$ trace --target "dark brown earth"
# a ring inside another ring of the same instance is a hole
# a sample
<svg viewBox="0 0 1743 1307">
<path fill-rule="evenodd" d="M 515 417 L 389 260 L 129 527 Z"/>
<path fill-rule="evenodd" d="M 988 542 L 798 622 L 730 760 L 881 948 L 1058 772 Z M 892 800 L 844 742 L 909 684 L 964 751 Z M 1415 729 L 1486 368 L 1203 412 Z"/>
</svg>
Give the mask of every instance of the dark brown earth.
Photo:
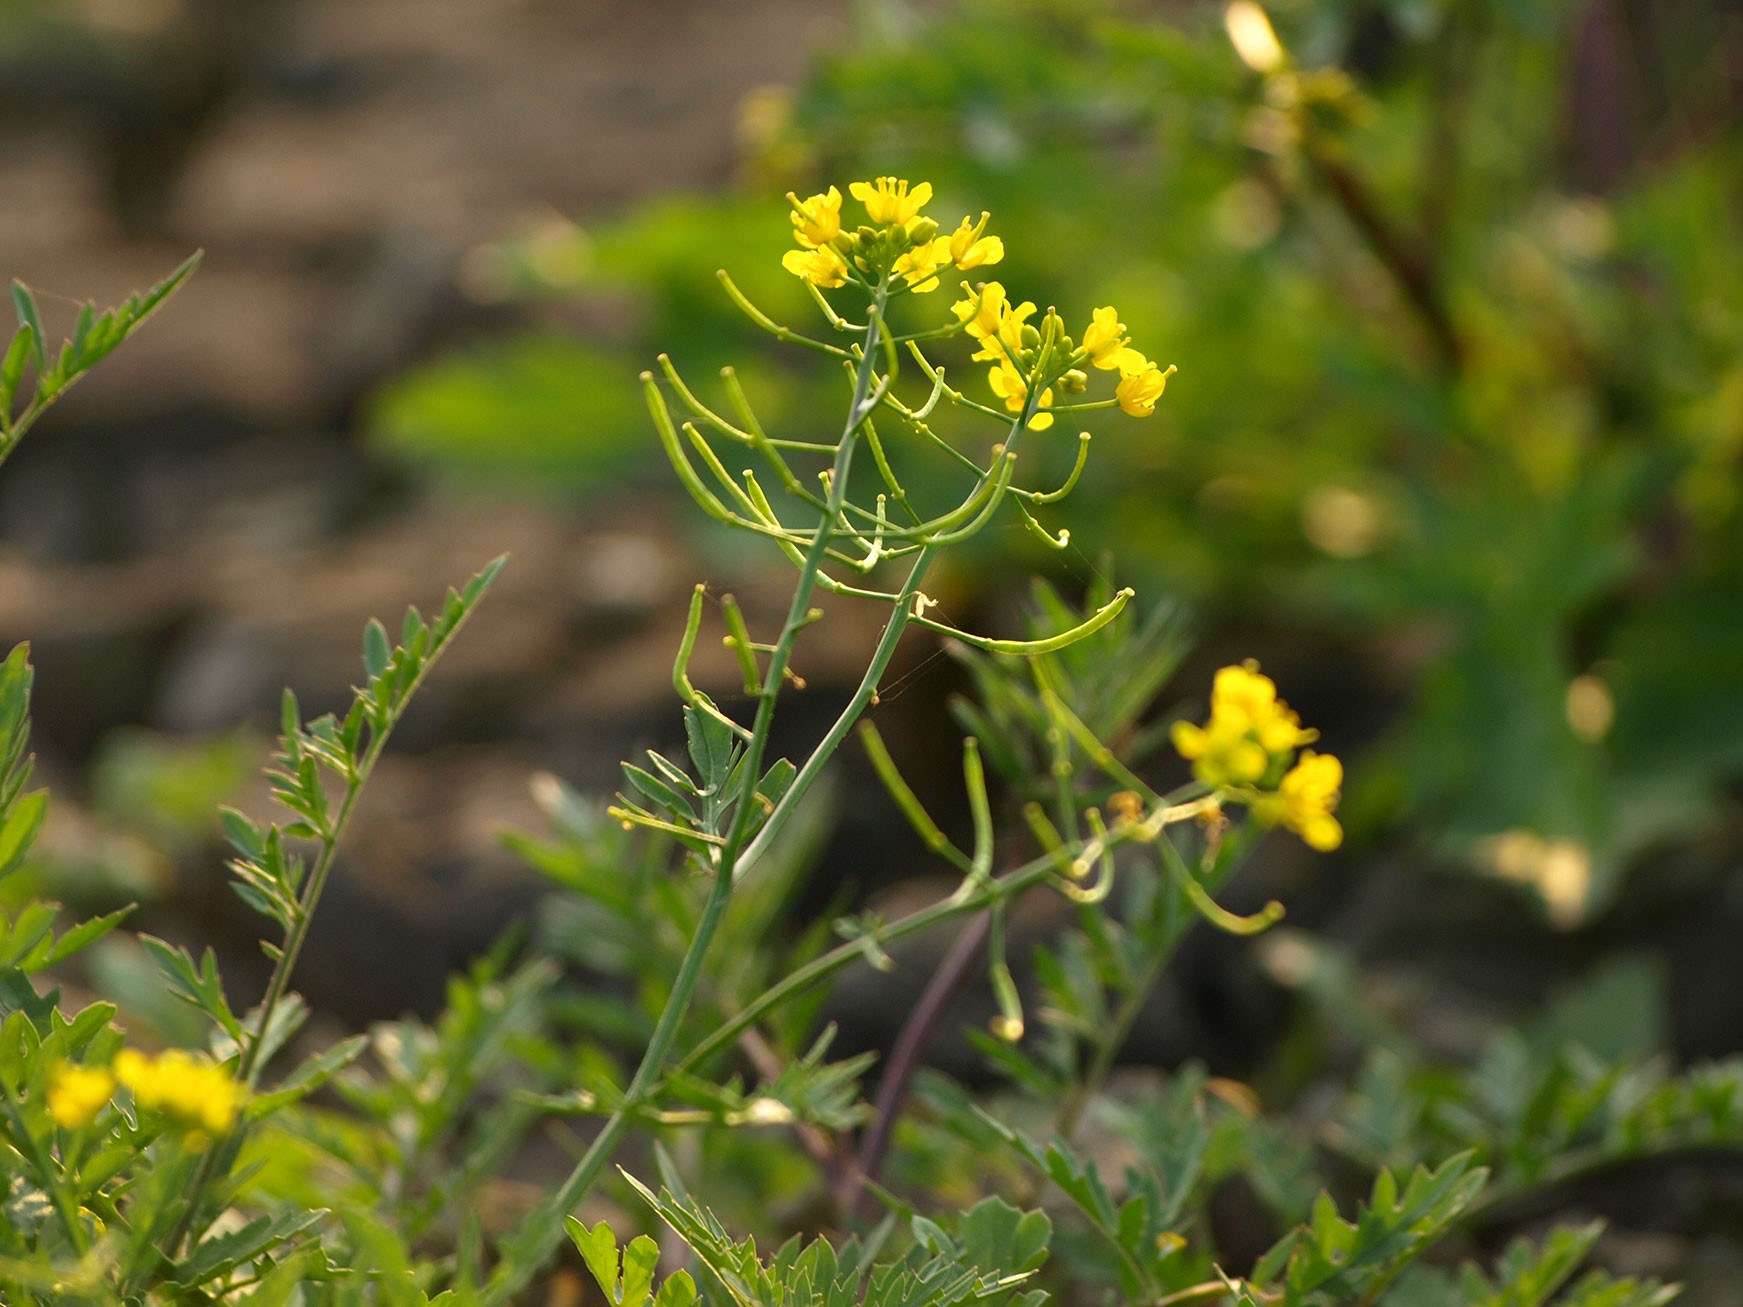
<svg viewBox="0 0 1743 1307">
<path fill-rule="evenodd" d="M 690 585 L 705 576 L 662 502 L 575 514 L 517 503 L 448 503 L 371 460 L 347 429 L 351 410 L 376 382 L 489 318 L 460 291 L 467 251 L 551 214 L 585 224 L 663 192 L 718 188 L 733 181 L 740 105 L 756 88 L 794 80 L 812 49 L 845 30 L 846 0 L 653 0 L 635 5 L 505 0 L 83 0 L 0 34 L 0 271 L 35 288 L 52 334 L 69 329 L 79 301 L 113 302 L 161 277 L 196 247 L 206 251 L 201 271 L 167 309 L 57 407 L 0 475 L 0 640 L 31 639 L 38 673 L 35 746 L 56 794 L 47 850 L 71 856 L 112 847 L 83 802 L 85 766 L 118 726 L 197 734 L 253 725 L 268 740 L 281 685 L 294 686 L 310 712 L 341 705 L 356 676 L 363 621 L 430 605 L 499 552 L 514 556 L 496 591 L 415 708 L 359 817 L 341 880 L 298 983 L 354 1021 L 439 1003 L 444 975 L 524 908 L 532 885 L 500 843 L 502 828 L 543 829 L 530 780 L 547 769 L 585 790 L 614 789 L 617 759 L 676 731 L 668 671 Z M 164 875 L 180 915 L 240 936 L 254 926 L 233 908 L 215 844 Z M 812 645 L 819 668 L 857 648 L 876 615 L 844 611 Z M 711 576 L 734 584 L 753 612 L 781 601 L 763 580 Z M 724 655 L 705 659 L 698 676 L 730 683 Z"/>
</svg>

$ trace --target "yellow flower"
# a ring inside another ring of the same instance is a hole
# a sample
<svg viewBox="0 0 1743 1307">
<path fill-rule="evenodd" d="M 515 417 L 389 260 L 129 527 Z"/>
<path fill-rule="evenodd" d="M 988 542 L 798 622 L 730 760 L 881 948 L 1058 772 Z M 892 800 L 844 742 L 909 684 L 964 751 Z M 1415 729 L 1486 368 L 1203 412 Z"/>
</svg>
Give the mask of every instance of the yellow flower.
<svg viewBox="0 0 1743 1307">
<path fill-rule="evenodd" d="M 929 183 L 921 182 L 910 193 L 908 181 L 889 177 L 879 177 L 873 183 L 857 182 L 850 184 L 850 193 L 864 205 L 872 223 L 882 226 L 906 225 L 931 200 L 933 189 Z"/>
<path fill-rule="evenodd" d="M 1209 785 L 1258 784 L 1273 768 L 1273 762 L 1290 756 L 1296 748 L 1317 738 L 1317 732 L 1302 728 L 1297 715 L 1276 694 L 1275 682 L 1259 673 L 1256 661 L 1219 669 L 1213 684 L 1210 721 L 1202 727 L 1184 722 L 1175 723 L 1171 736 L 1180 754 L 1194 763 L 1194 775 Z"/>
<path fill-rule="evenodd" d="M 1208 784 L 1215 785 L 1257 783 L 1270 766 L 1270 758 L 1262 746 L 1248 737 L 1247 732 L 1234 720 L 1213 716 L 1212 721 L 1202 727 L 1188 722 L 1175 722 L 1171 730 L 1171 739 L 1179 753 L 1194 764 L 1194 776 Z"/>
<path fill-rule="evenodd" d="M 787 197 L 793 209 L 790 218 L 795 229 L 795 237 L 802 246 L 813 249 L 834 240 L 841 232 L 840 212 L 843 198 L 837 187 L 831 186 L 827 192 L 811 196 L 802 202 L 790 191 Z"/>
<path fill-rule="evenodd" d="M 892 266 L 892 273 L 906 281 L 910 290 L 916 293 L 924 293 L 936 289 L 940 283 L 936 272 L 950 261 L 950 243 L 948 238 L 940 237 L 913 247 L 898 257 Z"/>
<path fill-rule="evenodd" d="M 1277 696 L 1275 683 L 1260 673 L 1256 661 L 1219 669 L 1213 685 L 1210 720 L 1202 726 L 1177 721 L 1172 728 L 1173 742 L 1200 781 L 1218 788 L 1235 788 L 1260 822 L 1268 826 L 1284 825 L 1318 851 L 1330 851 L 1342 842 L 1342 829 L 1331 814 L 1338 802 L 1343 770 L 1338 758 L 1304 749 L 1296 761 L 1296 750 L 1317 738 L 1317 732 L 1302 727 L 1296 714 Z"/>
<path fill-rule="evenodd" d="M 980 291 L 952 305 L 952 310 L 969 336 L 982 340 L 996 333 L 1008 308 L 1005 289 L 1000 282 L 994 281 L 984 284 Z"/>
<path fill-rule="evenodd" d="M 1082 345 L 1094 366 L 1103 370 L 1142 370 L 1146 361 L 1136 350 L 1130 348 L 1124 324 L 1118 320 L 1117 312 L 1111 305 L 1094 310 L 1092 321 L 1083 334 Z"/>
<path fill-rule="evenodd" d="M 1000 262 L 1005 254 L 1002 240 L 996 236 L 983 236 L 990 215 L 984 210 L 977 224 L 965 217 L 957 230 L 947 238 L 950 260 L 959 269 L 964 271 Z"/>
<path fill-rule="evenodd" d="M 1119 365 L 1123 375 L 1116 387 L 1116 397 L 1122 410 L 1133 417 L 1147 417 L 1153 413 L 1155 404 L 1165 392 L 1167 379 L 1177 369 L 1171 364 L 1165 371 L 1133 350 L 1126 349 L 1122 352 L 1132 356 L 1132 360 L 1124 360 Z"/>
<path fill-rule="evenodd" d="M 246 1097 L 246 1089 L 220 1067 L 200 1061 L 183 1051 L 171 1049 L 153 1059 L 129 1048 L 116 1055 L 113 1076 L 130 1090 L 139 1111 L 167 1115 L 185 1128 L 216 1136 L 229 1129 Z"/>
<path fill-rule="evenodd" d="M 971 356 L 973 361 L 1008 361 L 1022 357 L 1024 321 L 1036 311 L 1036 305 L 1028 300 L 1012 309 L 1000 282 L 988 282 L 978 296 L 956 303 L 953 307 L 967 334 L 981 342 L 981 348 Z"/>
<path fill-rule="evenodd" d="M 817 249 L 789 250 L 783 257 L 782 264 L 788 271 L 818 287 L 826 289 L 844 285 L 848 272 L 846 263 L 834 249 L 825 246 Z"/>
<path fill-rule="evenodd" d="M 50 1115 L 58 1125 L 71 1129 L 89 1124 L 110 1099 L 116 1087 L 115 1079 L 109 1070 L 62 1063 L 51 1071 L 46 1093 L 46 1102 Z"/>
<path fill-rule="evenodd" d="M 1007 360 L 990 370 L 989 381 L 994 392 L 1005 401 L 1006 410 L 1015 413 L 1021 413 L 1028 398 L 1028 386 L 1024 377 Z M 1053 397 L 1051 388 L 1043 391 L 1038 400 L 1038 408 L 1031 418 L 1028 425 L 1031 430 L 1043 430 L 1053 425 L 1054 419 L 1052 415 L 1040 410 L 1050 406 Z"/>
<path fill-rule="evenodd" d="M 1280 824 L 1297 833 L 1311 848 L 1328 853 L 1342 844 L 1342 827 L 1331 814 L 1337 805 L 1343 773 L 1342 765 L 1335 756 L 1306 750 L 1293 768 L 1284 775 L 1275 794 L 1262 796 L 1253 805 L 1255 815 L 1268 824 Z"/>
</svg>

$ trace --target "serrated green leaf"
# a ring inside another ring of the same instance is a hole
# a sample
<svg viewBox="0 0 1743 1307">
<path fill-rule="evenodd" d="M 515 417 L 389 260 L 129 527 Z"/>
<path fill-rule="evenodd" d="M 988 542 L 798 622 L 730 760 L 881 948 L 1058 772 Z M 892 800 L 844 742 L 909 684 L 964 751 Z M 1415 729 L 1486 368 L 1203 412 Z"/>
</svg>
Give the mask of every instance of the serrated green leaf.
<svg viewBox="0 0 1743 1307">
<path fill-rule="evenodd" d="M 698 1298 L 697 1288 L 694 1281 L 687 1271 L 679 1270 L 666 1278 L 662 1283 L 654 1299 L 653 1307 L 693 1307 Z"/>
<path fill-rule="evenodd" d="M 359 1034 L 345 1039 L 305 1059 L 273 1092 L 277 1094 L 294 1091 L 304 1096 L 324 1084 L 334 1075 L 353 1063 L 370 1044 L 368 1034 Z"/>
<path fill-rule="evenodd" d="M 154 960 L 178 997 L 198 1008 L 212 1019 L 233 1041 L 240 1042 L 243 1028 L 227 1004 L 218 970 L 214 950 L 208 946 L 197 969 L 186 950 L 151 935 L 140 932 L 136 937 L 141 945 Z"/>
<path fill-rule="evenodd" d="M 461 598 L 464 607 L 468 609 L 472 608 L 495 581 L 509 560 L 509 555 L 505 553 L 492 560 L 466 583 Z"/>
<path fill-rule="evenodd" d="M 577 1217 L 570 1216 L 564 1221 L 567 1231 L 608 1302 L 615 1302 L 619 1273 L 619 1262 L 616 1238 L 608 1223 L 601 1221 L 590 1231 Z"/>
<path fill-rule="evenodd" d="M 229 1233 L 205 1240 L 194 1249 L 191 1255 L 176 1266 L 169 1278 L 170 1283 L 186 1291 L 222 1275 L 267 1252 L 317 1224 L 326 1216 L 325 1210 L 286 1212 L 276 1217 L 262 1216 Z"/>
<path fill-rule="evenodd" d="M 1052 1221 L 1041 1211 L 1022 1211 L 994 1196 L 983 1200 L 963 1216 L 960 1228 L 964 1254 L 970 1263 L 980 1269 L 1008 1274 L 1035 1270 L 1046 1261 L 1052 1233 Z"/>
<path fill-rule="evenodd" d="M 48 798 L 47 790 L 40 790 L 20 796 L 0 824 L 0 879 L 16 871 L 33 846 L 45 818 Z"/>
<path fill-rule="evenodd" d="M 94 304 L 86 303 L 82 308 L 76 323 L 74 331 L 64 351 L 76 363 L 80 357 L 89 338 L 96 311 Z"/>
<path fill-rule="evenodd" d="M 32 900 L 23 907 L 10 919 L 0 915 L 0 967 L 16 967 L 28 972 L 41 969 L 40 957 L 46 954 L 52 941 L 51 932 L 57 905 Z"/>
<path fill-rule="evenodd" d="M 129 904 L 121 908 L 97 918 L 85 921 L 59 937 L 44 959 L 42 966 L 54 966 L 77 953 L 114 929 L 134 911 L 136 904 Z"/>
<path fill-rule="evenodd" d="M 379 620 L 371 617 L 365 627 L 363 660 L 367 677 L 372 681 L 376 680 L 388 666 L 392 655 L 391 645 L 385 628 Z"/>
<path fill-rule="evenodd" d="M 12 407 L 27 359 L 33 354 L 35 335 L 30 325 L 21 323 L 13 334 L 4 358 L 0 360 L 0 411 L 9 423 Z"/>
<path fill-rule="evenodd" d="M 39 1030 L 49 1028 L 58 1001 L 59 989 L 39 995 L 26 972 L 16 968 L 0 969 L 0 1019 L 7 1019 L 16 1014 L 22 1014 L 28 1023 Z"/>
<path fill-rule="evenodd" d="M 302 724 L 298 702 L 295 693 L 287 687 L 283 692 L 281 699 L 281 734 L 287 758 L 295 761 L 300 751 L 299 743 Z"/>
<path fill-rule="evenodd" d="M 625 762 L 621 767 L 626 779 L 633 788 L 649 801 L 664 808 L 674 817 L 686 822 L 695 816 L 693 805 L 675 789 L 643 769 Z"/>
<path fill-rule="evenodd" d="M 733 736 L 731 728 L 714 713 L 700 707 L 690 706 L 684 709 L 683 715 L 690 756 L 705 793 L 719 794 L 731 772 L 733 763 Z"/>
<path fill-rule="evenodd" d="M 243 858 L 257 862 L 263 857 L 265 849 L 265 838 L 257 824 L 236 809 L 222 806 L 219 810 L 220 820 L 230 844 Z"/>
<path fill-rule="evenodd" d="M 12 298 L 19 323 L 29 328 L 32 334 L 31 353 L 39 372 L 46 370 L 46 353 L 44 343 L 45 338 L 33 293 L 20 281 L 14 280 L 12 287 Z"/>
<path fill-rule="evenodd" d="M 620 1307 L 644 1307 L 652 1295 L 652 1286 L 660 1255 L 657 1243 L 647 1235 L 638 1235 L 622 1252 L 622 1282 L 615 1299 Z"/>
</svg>

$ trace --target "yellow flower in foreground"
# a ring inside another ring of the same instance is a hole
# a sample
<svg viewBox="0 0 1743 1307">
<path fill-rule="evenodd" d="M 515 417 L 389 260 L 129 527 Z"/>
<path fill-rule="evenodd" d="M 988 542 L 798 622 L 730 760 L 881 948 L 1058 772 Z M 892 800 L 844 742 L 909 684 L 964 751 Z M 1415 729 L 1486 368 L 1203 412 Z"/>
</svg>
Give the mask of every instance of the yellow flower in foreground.
<svg viewBox="0 0 1743 1307">
<path fill-rule="evenodd" d="M 951 262 L 959 269 L 964 271 L 1000 262 L 1004 255 L 1003 243 L 999 237 L 982 235 L 990 216 L 984 210 L 977 224 L 965 217 L 956 231 L 946 238 Z"/>
<path fill-rule="evenodd" d="M 892 273 L 906 281 L 910 290 L 916 293 L 924 293 L 936 289 L 940 283 L 936 272 L 950 262 L 950 243 L 948 238 L 940 237 L 911 248 L 899 256 L 892 266 Z"/>
<path fill-rule="evenodd" d="M 143 1112 L 167 1115 L 185 1128 L 201 1130 L 213 1136 L 229 1129 L 245 1099 L 247 1091 L 222 1068 L 199 1060 L 181 1050 L 170 1050 L 153 1059 L 128 1048 L 117 1055 L 114 1065 L 114 1077 L 132 1092 L 135 1104 Z"/>
<path fill-rule="evenodd" d="M 1082 344 L 1093 365 L 1101 370 L 1141 371 L 1147 361 L 1138 352 L 1130 347 L 1124 324 L 1118 320 L 1117 312 L 1111 305 L 1095 309 L 1091 323 L 1083 333 Z"/>
<path fill-rule="evenodd" d="M 872 223 L 882 226 L 906 225 L 930 200 L 934 191 L 930 183 L 922 182 L 910 189 L 907 180 L 881 176 L 871 183 L 855 182 L 850 185 L 850 193 L 864 205 Z"/>
<path fill-rule="evenodd" d="M 1252 805 L 1256 816 L 1268 824 L 1280 824 L 1297 833 L 1311 847 L 1322 852 L 1332 851 L 1342 843 L 1342 827 L 1331 814 L 1337 805 L 1343 773 L 1342 765 L 1336 757 L 1306 750 L 1293 768 L 1283 776 L 1276 794 L 1262 796 Z"/>
<path fill-rule="evenodd" d="M 996 361 L 1007 362 L 1020 357 L 1023 349 L 1023 331 L 1027 318 L 1036 312 L 1036 305 L 1028 300 L 1012 308 L 1001 283 L 989 281 L 977 295 L 952 305 L 967 334 L 981 342 L 981 347 L 970 357 L 974 361 Z"/>
<path fill-rule="evenodd" d="M 802 246 L 813 249 L 834 240 L 841 232 L 840 212 L 843 198 L 838 188 L 831 186 L 827 192 L 811 196 L 802 202 L 790 191 L 788 197 L 793 209 L 790 218 L 795 229 L 795 237 Z"/>
<path fill-rule="evenodd" d="M 109 1101 L 116 1087 L 115 1077 L 107 1070 L 62 1063 L 51 1072 L 46 1093 L 46 1102 L 50 1115 L 58 1125 L 70 1129 L 88 1125 Z"/>
<path fill-rule="evenodd" d="M 990 370 L 989 381 L 994 392 L 1005 401 L 1006 410 L 1020 414 L 1028 398 L 1028 386 L 1026 381 L 1007 360 Z M 1037 410 L 1030 419 L 1028 425 L 1031 430 L 1044 430 L 1054 423 L 1053 415 L 1042 411 L 1052 403 L 1053 395 L 1050 388 L 1043 391 L 1039 398 Z"/>
<path fill-rule="evenodd" d="M 1123 375 L 1116 387 L 1116 397 L 1122 410 L 1133 417 L 1147 417 L 1153 413 L 1155 404 L 1164 394 L 1168 377 L 1177 369 L 1171 364 L 1165 371 L 1133 350 L 1127 349 L 1122 352 L 1133 357 L 1118 364 Z"/>
<path fill-rule="evenodd" d="M 997 332 L 1008 306 L 1005 289 L 999 281 L 986 282 L 981 290 L 952 305 L 952 311 L 971 337 L 982 339 Z"/>
<path fill-rule="evenodd" d="M 1295 761 L 1296 750 L 1317 738 L 1317 732 L 1301 726 L 1298 716 L 1277 696 L 1275 683 L 1260 673 L 1256 661 L 1219 669 L 1213 687 L 1210 720 L 1203 725 L 1175 722 L 1171 737 L 1181 755 L 1193 763 L 1194 777 L 1213 787 L 1238 789 L 1260 823 L 1286 826 L 1316 850 L 1329 851 L 1342 843 L 1342 829 L 1331 814 L 1337 805 L 1344 770 L 1336 757 L 1304 750 Z"/>
<path fill-rule="evenodd" d="M 1194 763 L 1194 776 L 1212 786 L 1256 784 L 1273 770 L 1273 761 L 1287 757 L 1300 745 L 1318 737 L 1316 732 L 1302 728 L 1296 714 L 1277 696 L 1274 682 L 1259 673 L 1256 661 L 1227 667 L 1218 671 L 1213 686 L 1210 721 L 1203 726 L 1177 721 L 1172 730 L 1172 739 L 1181 755 Z"/>
<path fill-rule="evenodd" d="M 845 262 L 835 250 L 826 246 L 821 248 L 790 250 L 783 257 L 782 264 L 788 271 L 818 287 L 826 289 L 842 286 L 847 279 L 848 268 Z"/>
</svg>

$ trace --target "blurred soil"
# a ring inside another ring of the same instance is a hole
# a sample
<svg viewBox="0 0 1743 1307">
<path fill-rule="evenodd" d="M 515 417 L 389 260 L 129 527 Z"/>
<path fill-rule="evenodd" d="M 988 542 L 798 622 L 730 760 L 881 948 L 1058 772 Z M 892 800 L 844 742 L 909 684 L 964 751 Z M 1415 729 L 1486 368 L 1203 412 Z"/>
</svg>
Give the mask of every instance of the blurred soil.
<svg viewBox="0 0 1743 1307">
<path fill-rule="evenodd" d="M 588 791 L 616 788 L 616 760 L 675 733 L 668 672 L 689 588 L 700 577 L 732 583 L 754 616 L 781 600 L 762 579 L 704 572 L 660 499 L 573 514 L 523 503 L 446 503 L 370 459 L 348 428 L 355 405 L 378 381 L 506 312 L 473 305 L 460 290 L 467 251 L 553 213 L 584 223 L 661 192 L 717 188 L 732 181 L 739 105 L 750 91 L 797 77 L 811 49 L 844 27 L 846 0 L 655 0 L 633 5 L 524 0 L 82 0 L 0 35 L 0 270 L 37 290 L 51 335 L 69 330 L 79 301 L 117 302 L 203 247 L 205 264 L 172 305 L 56 408 L 0 476 L 0 640 L 31 639 L 38 678 L 34 744 L 57 797 L 49 841 L 70 857 L 103 845 L 103 832 L 81 803 L 87 765 L 113 730 L 131 725 L 188 735 L 252 726 L 269 739 L 281 686 L 293 686 L 309 712 L 340 706 L 357 675 L 362 622 L 424 606 L 505 550 L 514 557 L 482 615 L 423 693 L 365 807 L 298 985 L 353 1022 L 439 1004 L 445 975 L 523 910 L 534 887 L 500 843 L 501 829 L 544 830 L 528 781 L 545 769 Z M 171 870 L 169 932 L 229 929 L 243 969 L 254 924 L 232 902 L 215 844 Z M 821 691 L 877 615 L 843 609 L 808 650 Z M 722 651 L 698 673 L 728 688 L 733 676 Z"/>
</svg>

